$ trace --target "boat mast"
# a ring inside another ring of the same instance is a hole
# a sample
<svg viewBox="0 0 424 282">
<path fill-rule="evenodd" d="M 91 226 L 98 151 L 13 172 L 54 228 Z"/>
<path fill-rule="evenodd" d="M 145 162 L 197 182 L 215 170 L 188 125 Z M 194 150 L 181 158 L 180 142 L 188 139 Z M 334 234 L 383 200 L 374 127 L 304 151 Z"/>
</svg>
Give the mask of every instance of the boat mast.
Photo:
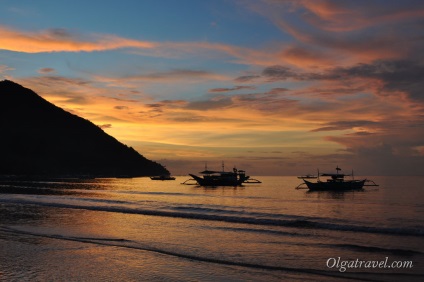
<svg viewBox="0 0 424 282">
<path fill-rule="evenodd" d="M 336 174 L 338 177 L 338 174 L 341 169 L 342 168 L 337 167 L 339 166 L 337 164 L 336 170 Z"/>
</svg>

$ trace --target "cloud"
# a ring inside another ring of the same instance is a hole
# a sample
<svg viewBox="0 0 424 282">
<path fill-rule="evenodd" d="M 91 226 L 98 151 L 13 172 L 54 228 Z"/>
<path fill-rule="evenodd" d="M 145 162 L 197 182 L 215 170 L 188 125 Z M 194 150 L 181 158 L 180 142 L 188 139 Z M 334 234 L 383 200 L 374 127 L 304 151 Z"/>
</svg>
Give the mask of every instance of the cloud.
<svg viewBox="0 0 424 282">
<path fill-rule="evenodd" d="M 47 68 L 42 68 L 38 70 L 38 73 L 43 74 L 51 74 L 56 72 L 56 70 L 55 69 L 46 67 Z"/>
<path fill-rule="evenodd" d="M 112 99 L 117 101 L 129 103 L 139 103 L 140 101 L 135 99 L 121 98 L 106 96 L 102 96 L 108 98 L 108 99 Z M 128 91 L 131 93 L 133 93 L 133 91 Z"/>
<path fill-rule="evenodd" d="M 350 93 L 357 93 L 361 91 L 373 91 L 374 95 L 387 96 L 394 96 L 400 98 L 404 97 L 416 101 L 423 102 L 424 96 L 421 91 L 424 89 L 424 64 L 418 61 L 404 60 L 378 60 L 370 63 L 361 63 L 350 66 L 330 68 L 319 72 L 307 72 L 280 65 L 276 65 L 267 67 L 262 71 L 261 75 L 267 82 L 290 81 L 303 81 L 314 82 L 329 81 L 338 82 L 342 81 L 345 85 L 337 88 L 332 87 L 330 93 L 338 93 L 338 95 Z M 314 88 L 314 93 L 325 93 L 326 90 L 323 91 L 318 88 Z"/>
<path fill-rule="evenodd" d="M 77 78 L 73 78 L 51 75 L 45 75 L 37 77 L 31 77 L 19 79 L 20 83 L 42 95 L 52 98 L 54 103 L 60 101 L 60 104 L 66 103 L 73 104 L 85 105 L 90 103 L 90 96 L 95 94 L 99 91 L 93 91 L 92 81 L 88 79 Z"/>
<path fill-rule="evenodd" d="M 307 47 L 302 46 L 298 45 L 292 45 L 294 46 L 289 46 L 283 49 L 278 55 L 279 60 L 292 65 L 297 66 L 301 66 L 309 68 L 312 67 L 316 67 L 329 66 L 334 65 L 334 58 L 329 52 L 322 49 L 312 47 L 308 45 Z"/>
<path fill-rule="evenodd" d="M 126 75 L 124 76 L 110 77 L 95 75 L 93 77 L 95 80 L 115 86 L 120 86 L 127 85 L 127 87 L 132 87 L 134 83 L 138 83 L 142 82 L 149 83 L 197 83 L 200 81 L 207 81 L 211 80 L 222 81 L 226 81 L 231 79 L 225 75 L 213 72 L 203 70 L 187 69 L 172 69 L 167 71 L 150 71 L 142 73 Z"/>
<path fill-rule="evenodd" d="M 323 30 L 337 32 L 345 32 L 393 22 L 406 21 L 416 18 L 421 18 L 424 14 L 424 5 L 419 1 L 411 0 L 413 1 L 404 1 L 401 3 L 392 3 L 383 7 L 384 1 L 378 1 L 367 3 L 367 5 L 358 5 L 353 1 L 345 1 L 341 2 L 331 1 L 297 1 L 298 8 L 307 10 L 301 17 L 311 25 L 317 26 Z M 346 18 L 353 19 L 350 21 L 346 21 Z"/>
<path fill-rule="evenodd" d="M 171 71 L 159 72 L 153 72 L 132 77 L 136 79 L 159 80 L 170 80 L 191 79 L 197 79 L 201 78 L 206 79 L 220 79 L 224 78 L 221 75 L 201 70 L 179 69 L 169 70 Z"/>
<path fill-rule="evenodd" d="M 327 131 L 343 130 L 357 128 L 362 128 L 367 127 L 365 128 L 371 127 L 375 127 L 379 124 L 377 122 L 364 120 L 356 120 L 354 121 L 338 121 L 330 122 L 326 123 L 324 127 L 322 127 L 311 130 L 312 132 Z"/>
<path fill-rule="evenodd" d="M 331 71 L 335 74 L 337 73 L 343 76 L 357 77 L 362 78 L 370 78 L 379 80 L 382 84 L 379 89 L 381 94 L 400 92 L 407 94 L 412 99 L 423 101 L 424 97 L 421 92 L 424 88 L 424 64 L 416 61 L 404 60 L 393 60 L 387 61 L 380 60 L 374 62 L 371 64 L 361 64 L 347 68 L 337 68 Z"/>
<path fill-rule="evenodd" d="M 299 75 L 290 68 L 285 66 L 277 65 L 273 66 L 272 66 L 265 68 L 262 72 L 262 76 L 266 77 L 267 78 L 271 81 L 283 80 L 292 79 L 297 79 L 297 80 L 301 79 Z"/>
<path fill-rule="evenodd" d="M 112 124 L 103 124 L 101 125 L 97 125 L 102 129 L 107 129 L 112 127 Z"/>
<path fill-rule="evenodd" d="M 209 90 L 209 92 L 213 93 L 228 92 L 236 91 L 245 89 L 252 90 L 257 89 L 253 86 L 234 86 L 236 87 L 228 88 L 214 88 Z"/>
<path fill-rule="evenodd" d="M 248 75 L 246 76 L 242 76 L 238 77 L 233 81 L 240 82 L 251 82 L 261 77 L 260 75 Z"/>
<path fill-rule="evenodd" d="M 148 49 L 156 47 L 153 42 L 141 41 L 128 39 L 112 35 L 95 34 L 90 36 L 89 40 L 80 35 L 65 29 L 49 29 L 37 32 L 28 32 L 16 30 L 5 26 L 0 26 L 0 32 L 2 35 L 0 38 L 0 49 L 18 52 L 32 53 L 49 52 L 87 52 L 111 50 L 123 48 L 144 48 Z"/>
<path fill-rule="evenodd" d="M 291 90 L 287 89 L 289 88 L 278 87 L 277 88 L 273 88 L 266 93 L 268 94 L 275 95 L 285 93 Z"/>
<path fill-rule="evenodd" d="M 365 63 L 377 60 L 390 59 L 394 60 L 407 57 L 410 59 L 418 57 L 423 58 L 421 54 L 424 44 L 422 37 L 422 19 L 424 15 L 424 2 L 415 0 L 398 2 L 392 1 L 388 4 L 384 1 L 375 1 L 363 5 L 357 1 L 307 1 L 301 0 L 281 1 L 263 0 L 261 1 L 243 1 L 245 6 L 269 20 L 284 33 L 290 35 L 295 41 L 288 46 L 283 44 L 280 56 L 274 58 L 274 63 L 290 64 L 297 67 L 304 68 L 316 67 L 321 68 L 330 66 L 351 64 L 359 60 Z"/>
<path fill-rule="evenodd" d="M 192 110 L 203 111 L 217 109 L 227 108 L 233 105 L 233 102 L 231 98 L 227 97 L 214 97 L 213 99 L 201 101 L 193 101 L 188 103 L 184 108 Z"/>
<path fill-rule="evenodd" d="M 131 49 L 126 52 L 145 56 L 167 58 L 182 58 L 188 55 L 192 57 L 200 56 L 204 58 L 216 59 L 217 58 L 226 59 L 233 63 L 251 65 L 249 64 L 268 65 L 276 59 L 268 50 L 258 50 L 227 44 L 223 44 L 201 41 L 203 42 L 159 42 L 135 40 L 118 36 L 111 34 L 82 34 L 66 29 L 54 28 L 38 31 L 23 31 L 0 25 L 0 50 L 28 53 L 69 52 L 86 52 L 105 51 L 121 49 Z"/>
<path fill-rule="evenodd" d="M 158 103 L 154 103 L 156 104 L 146 104 L 147 107 L 154 108 L 159 108 L 164 106 L 165 105 Z"/>
<path fill-rule="evenodd" d="M 6 65 L 0 65 L 0 74 L 1 74 L 14 70 L 14 68 L 12 68 Z"/>
</svg>

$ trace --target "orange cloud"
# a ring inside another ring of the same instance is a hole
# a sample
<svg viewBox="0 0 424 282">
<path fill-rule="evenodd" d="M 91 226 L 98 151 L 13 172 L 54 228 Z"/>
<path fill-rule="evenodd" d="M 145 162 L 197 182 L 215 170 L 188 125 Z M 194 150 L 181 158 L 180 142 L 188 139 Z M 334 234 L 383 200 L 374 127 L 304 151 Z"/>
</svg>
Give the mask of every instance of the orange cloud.
<svg viewBox="0 0 424 282">
<path fill-rule="evenodd" d="M 413 57 L 421 52 L 423 46 L 422 41 L 416 39 L 421 37 L 421 29 L 419 21 L 424 15 L 424 4 L 415 2 L 411 3 L 406 2 L 399 5 L 389 5 L 382 10 L 381 3 L 376 4 L 372 2 L 362 5 L 353 1 L 305 1 L 301 0 L 279 1 L 264 0 L 262 1 L 247 1 L 249 8 L 268 19 L 284 32 L 292 36 L 297 41 L 288 48 L 284 47 L 281 53 L 280 61 L 301 67 L 337 65 L 348 65 L 360 61 L 365 63 L 381 59 L 398 59 L 406 56 Z M 302 52 L 306 56 L 301 56 Z"/>
<path fill-rule="evenodd" d="M 312 25 L 326 31 L 341 32 L 351 31 L 379 25 L 408 20 L 416 18 L 421 19 L 424 15 L 424 7 L 414 7 L 412 10 L 407 3 L 402 3 L 406 5 L 396 5 L 389 7 L 382 8 L 380 3 L 376 3 L 370 2 L 365 5 L 358 5 L 334 1 L 308 1 L 302 0 L 297 2 L 299 6 L 309 11 L 302 17 Z"/>
<path fill-rule="evenodd" d="M 28 53 L 53 52 L 86 52 L 110 50 L 122 48 L 154 48 L 155 44 L 151 42 L 133 40 L 111 35 L 93 35 L 91 40 L 85 40 L 79 36 L 62 29 L 51 29 L 38 32 L 28 32 L 20 31 L 6 27 L 0 25 L 0 49 Z"/>
<path fill-rule="evenodd" d="M 33 32 L 23 31 L 14 29 L 0 25 L 0 49 L 18 52 L 31 53 L 56 52 L 89 52 L 114 50 L 126 48 L 132 49 L 131 53 L 154 57 L 169 58 L 180 58 L 186 56 L 199 56 L 207 58 L 219 57 L 240 64 L 265 66 L 275 62 L 278 57 L 276 54 L 277 50 L 256 50 L 248 48 L 224 44 L 205 42 L 156 42 L 135 40 L 107 34 L 94 34 L 88 35 L 71 32 L 65 29 L 50 29 Z M 167 73 L 151 73 L 144 78 L 148 79 L 156 79 L 169 78 L 173 77 L 177 79 L 182 75 L 188 75 L 182 70 L 174 70 Z M 210 75 L 206 73 L 194 72 L 190 74 L 196 77 Z M 143 78 L 143 76 L 136 78 L 137 79 Z"/>
</svg>

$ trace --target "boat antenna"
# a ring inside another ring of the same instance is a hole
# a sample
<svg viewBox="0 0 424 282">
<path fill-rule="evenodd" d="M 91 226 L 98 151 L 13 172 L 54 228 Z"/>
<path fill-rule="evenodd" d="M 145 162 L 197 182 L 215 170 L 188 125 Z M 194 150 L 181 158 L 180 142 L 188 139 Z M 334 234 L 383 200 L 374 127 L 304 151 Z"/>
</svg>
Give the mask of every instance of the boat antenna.
<svg viewBox="0 0 424 282">
<path fill-rule="evenodd" d="M 352 168 L 352 180 L 354 180 L 354 173 Z"/>
<path fill-rule="evenodd" d="M 205 171 L 207 171 L 207 162 L 205 162 Z"/>
<path fill-rule="evenodd" d="M 222 171 L 224 172 L 225 171 L 224 166 L 224 161 L 222 161 Z"/>
</svg>

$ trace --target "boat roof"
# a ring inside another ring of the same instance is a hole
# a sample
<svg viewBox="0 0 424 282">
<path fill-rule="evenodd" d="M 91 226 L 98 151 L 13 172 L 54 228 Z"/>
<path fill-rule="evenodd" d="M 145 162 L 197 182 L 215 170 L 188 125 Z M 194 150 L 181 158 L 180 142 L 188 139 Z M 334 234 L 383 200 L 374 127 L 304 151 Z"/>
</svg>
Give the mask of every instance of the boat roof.
<svg viewBox="0 0 424 282">
<path fill-rule="evenodd" d="M 335 177 L 339 177 L 350 176 L 349 174 L 345 174 L 329 173 L 323 173 L 319 175 L 322 175 L 320 176 Z"/>
<path fill-rule="evenodd" d="M 216 173 L 223 174 L 232 174 L 233 172 L 217 171 L 206 170 L 198 173 L 203 174 L 218 174 Z"/>
</svg>

